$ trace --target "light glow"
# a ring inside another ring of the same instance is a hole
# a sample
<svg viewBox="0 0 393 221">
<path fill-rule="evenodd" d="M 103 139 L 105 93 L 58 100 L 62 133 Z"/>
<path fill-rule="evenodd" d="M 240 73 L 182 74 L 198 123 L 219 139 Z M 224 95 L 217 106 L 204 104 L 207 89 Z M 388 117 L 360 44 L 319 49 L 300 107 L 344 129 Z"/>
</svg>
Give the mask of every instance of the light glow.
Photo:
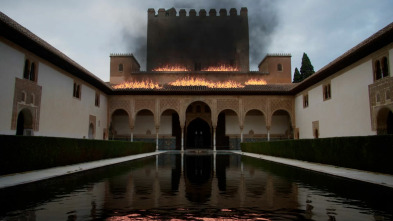
<svg viewBox="0 0 393 221">
<path fill-rule="evenodd" d="M 179 79 L 173 82 L 170 82 L 169 85 L 174 86 L 205 86 L 209 88 L 242 88 L 245 86 L 240 83 L 235 81 L 233 81 L 229 80 L 224 82 L 215 82 L 207 80 L 203 78 L 193 77 L 184 77 L 186 78 Z"/>
<path fill-rule="evenodd" d="M 265 80 L 261 79 L 256 79 L 252 78 L 254 79 L 250 79 L 245 82 L 245 85 L 266 85 L 267 83 Z"/>
<path fill-rule="evenodd" d="M 113 86 L 114 89 L 161 89 L 162 87 L 158 84 L 150 80 L 146 80 L 144 81 L 140 81 L 126 82 Z"/>
<path fill-rule="evenodd" d="M 211 66 L 207 68 L 201 70 L 204 71 L 239 71 L 237 67 L 228 66 L 224 65 L 219 65 L 221 66 Z"/>
<path fill-rule="evenodd" d="M 152 71 L 162 72 L 165 71 L 171 72 L 170 71 L 176 72 L 181 71 L 192 71 L 183 66 L 177 65 L 174 66 L 166 65 L 165 66 L 153 69 Z"/>
</svg>

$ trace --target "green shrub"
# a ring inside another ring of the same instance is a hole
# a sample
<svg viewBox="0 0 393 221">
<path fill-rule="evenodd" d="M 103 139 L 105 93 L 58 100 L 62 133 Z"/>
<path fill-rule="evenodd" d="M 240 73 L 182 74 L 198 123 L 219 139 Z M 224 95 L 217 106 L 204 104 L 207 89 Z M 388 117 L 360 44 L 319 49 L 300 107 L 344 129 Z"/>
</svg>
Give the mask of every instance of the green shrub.
<svg viewBox="0 0 393 221">
<path fill-rule="evenodd" d="M 0 141 L 1 145 L 0 152 L 0 175 L 54 167 L 92 161 L 125 156 L 155 151 L 155 143 L 115 141 L 80 139 L 49 137 L 0 135 Z"/>
<path fill-rule="evenodd" d="M 283 141 L 276 141 L 252 143 L 241 143 L 242 151 L 281 157 L 326 164 L 357 169 L 393 174 L 393 135 L 385 135 L 383 136 L 342 137 L 315 139 L 287 140 Z"/>
</svg>

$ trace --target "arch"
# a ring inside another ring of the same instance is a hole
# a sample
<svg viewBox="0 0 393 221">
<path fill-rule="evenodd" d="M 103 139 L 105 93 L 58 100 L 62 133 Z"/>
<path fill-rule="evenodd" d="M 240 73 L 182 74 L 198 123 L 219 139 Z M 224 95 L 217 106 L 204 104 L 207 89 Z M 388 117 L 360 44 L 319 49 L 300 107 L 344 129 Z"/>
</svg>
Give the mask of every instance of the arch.
<svg viewBox="0 0 393 221">
<path fill-rule="evenodd" d="M 377 114 L 377 134 L 380 135 L 389 134 L 393 134 L 393 114 L 392 110 L 386 107 L 380 109 Z"/>
<path fill-rule="evenodd" d="M 23 78 L 28 79 L 29 79 L 29 74 L 30 62 L 27 58 L 25 61 L 25 62 L 23 74 Z"/>
<path fill-rule="evenodd" d="M 237 112 L 231 109 L 225 109 L 221 111 L 220 111 L 217 118 L 216 137 L 217 142 L 216 143 L 217 149 L 239 149 L 240 147 L 240 119 Z"/>
<path fill-rule="evenodd" d="M 212 126 L 212 110 L 210 106 L 206 103 L 202 101 L 194 101 L 187 106 L 186 111 L 186 115 L 185 113 L 186 119 L 186 126 L 185 124 L 186 128 L 190 122 L 197 118 L 200 118 L 204 120 L 211 126 Z"/>
<path fill-rule="evenodd" d="M 196 149 L 209 149 L 213 146 L 212 145 L 211 126 L 203 119 L 198 117 L 191 121 L 187 127 L 187 136 L 186 140 L 187 144 L 186 146 L 187 148 Z"/>
<path fill-rule="evenodd" d="M 148 109 L 140 109 L 135 114 L 135 118 L 133 131 L 135 135 L 135 139 L 140 141 L 145 140 L 149 142 L 155 142 L 156 128 L 156 124 L 155 119 L 154 112 Z M 150 130 L 150 134 L 148 133 Z"/>
<path fill-rule="evenodd" d="M 88 139 L 94 139 L 95 137 L 95 128 L 93 123 L 90 123 L 89 126 L 88 135 Z"/>
<path fill-rule="evenodd" d="M 273 112 L 272 111 L 271 122 L 271 130 L 272 138 L 281 139 L 293 139 L 293 129 L 292 120 L 290 112 L 284 109 L 278 109 Z"/>
<path fill-rule="evenodd" d="M 122 109 L 115 109 L 111 114 L 111 120 L 109 128 L 109 139 L 122 140 L 129 140 L 128 137 L 129 137 L 131 133 L 130 120 L 129 114 L 126 110 Z"/>
<path fill-rule="evenodd" d="M 243 142 L 255 142 L 259 141 L 266 140 L 268 136 L 266 115 L 260 110 L 258 109 L 250 109 L 245 113 L 243 127 Z M 251 133 L 249 132 L 252 131 Z"/>
<path fill-rule="evenodd" d="M 36 66 L 34 62 L 31 63 L 30 74 L 29 78 L 31 81 L 35 81 L 36 77 L 36 72 L 35 74 Z"/>
<path fill-rule="evenodd" d="M 16 135 L 32 135 L 33 125 L 33 115 L 29 109 L 25 108 L 21 110 L 18 115 L 17 122 Z"/>
<path fill-rule="evenodd" d="M 167 109 L 161 112 L 159 126 L 160 124 L 160 134 L 162 137 L 162 141 L 163 139 L 162 145 L 159 147 L 162 149 L 175 149 L 180 150 L 181 148 L 181 129 L 179 117 L 180 119 L 180 117 L 177 111 L 173 109 Z"/>
<path fill-rule="evenodd" d="M 21 101 L 23 102 L 27 102 L 27 93 L 23 90 L 21 93 Z"/>
</svg>

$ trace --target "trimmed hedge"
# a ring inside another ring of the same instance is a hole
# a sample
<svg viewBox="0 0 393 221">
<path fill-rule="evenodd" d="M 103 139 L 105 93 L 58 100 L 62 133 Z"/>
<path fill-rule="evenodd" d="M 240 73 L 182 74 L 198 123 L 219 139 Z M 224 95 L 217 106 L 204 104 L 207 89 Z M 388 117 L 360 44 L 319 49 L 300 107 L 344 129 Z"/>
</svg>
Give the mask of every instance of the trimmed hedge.
<svg viewBox="0 0 393 221">
<path fill-rule="evenodd" d="M 119 157 L 155 151 L 155 143 L 116 141 L 93 140 L 51 137 L 24 136 L 0 135 L 0 175 L 41 169 L 80 163 L 99 160 Z"/>
<path fill-rule="evenodd" d="M 296 159 L 306 161 L 332 165 L 370 171 L 372 171 L 393 174 L 393 135 L 384 135 L 382 136 L 343 137 L 327 138 L 276 141 L 252 143 L 242 143 L 241 148 L 243 152 L 248 152 L 268 155 L 286 158 Z"/>
</svg>

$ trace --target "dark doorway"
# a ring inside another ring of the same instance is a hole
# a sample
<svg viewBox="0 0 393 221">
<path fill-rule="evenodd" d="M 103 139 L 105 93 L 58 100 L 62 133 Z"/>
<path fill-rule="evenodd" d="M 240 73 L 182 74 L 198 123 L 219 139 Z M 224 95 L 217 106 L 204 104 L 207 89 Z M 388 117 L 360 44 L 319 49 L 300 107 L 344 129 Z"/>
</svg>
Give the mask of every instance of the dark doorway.
<svg viewBox="0 0 393 221">
<path fill-rule="evenodd" d="M 29 109 L 24 108 L 26 109 L 21 110 L 18 115 L 17 122 L 16 135 L 32 135 L 33 123 L 32 115 Z M 25 130 L 28 130 L 26 133 Z"/>
<path fill-rule="evenodd" d="M 194 120 L 188 125 L 187 130 L 187 148 L 198 149 L 204 149 L 211 148 L 211 129 L 208 123 L 203 120 L 199 118 L 197 118 Z"/>
<path fill-rule="evenodd" d="M 25 119 L 24 121 L 24 116 L 22 112 L 20 112 L 17 119 L 17 126 L 16 135 L 23 135 L 24 127 Z"/>
<path fill-rule="evenodd" d="M 393 134 L 393 115 L 392 111 L 389 111 L 389 113 L 387 119 L 387 134 Z"/>
</svg>

